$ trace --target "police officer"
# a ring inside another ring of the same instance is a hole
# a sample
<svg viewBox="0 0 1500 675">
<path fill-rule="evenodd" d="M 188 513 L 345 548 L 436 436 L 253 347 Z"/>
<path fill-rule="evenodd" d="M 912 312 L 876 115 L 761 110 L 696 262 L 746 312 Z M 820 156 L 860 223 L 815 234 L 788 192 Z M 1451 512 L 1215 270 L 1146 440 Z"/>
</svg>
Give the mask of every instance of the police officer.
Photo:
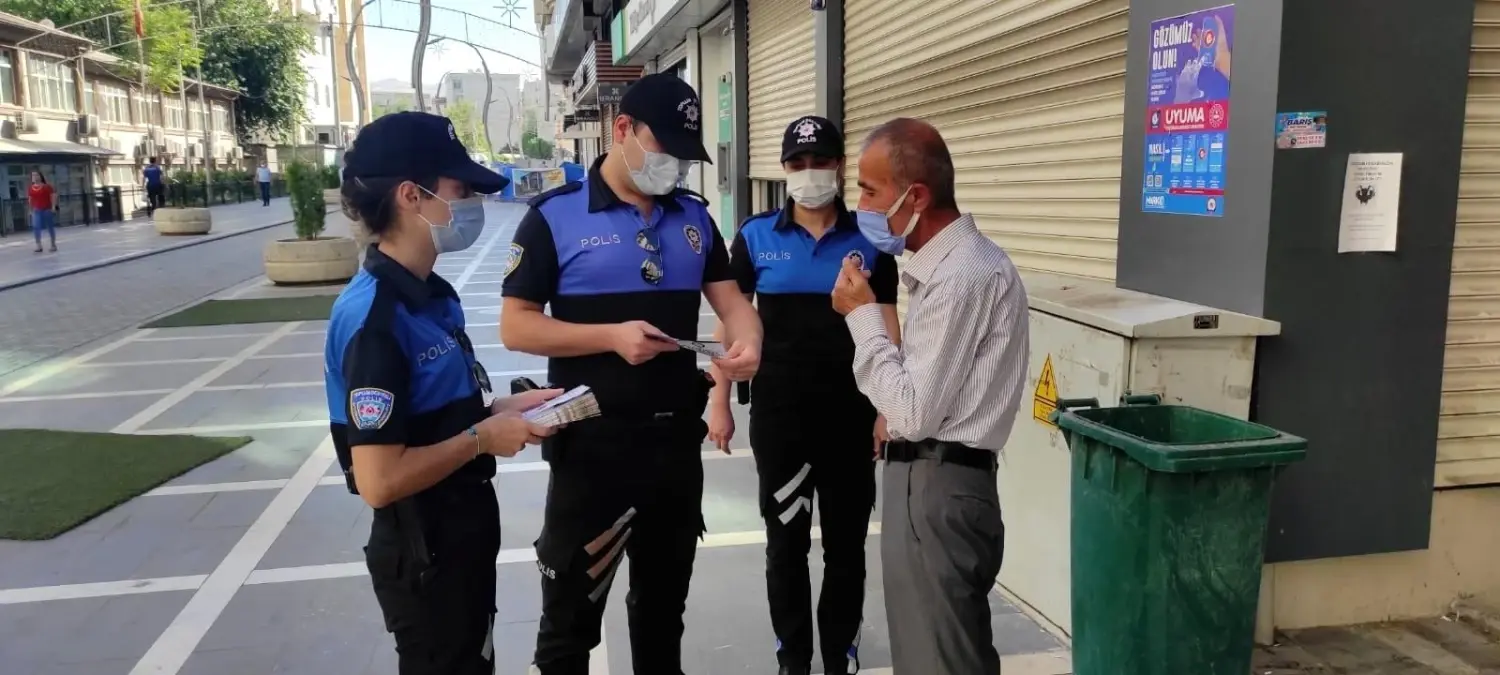
<svg viewBox="0 0 1500 675">
<path fill-rule="evenodd" d="M 761 336 L 759 317 L 729 276 L 727 249 L 702 197 L 677 187 L 693 161 L 709 161 L 702 143 L 700 99 L 688 84 L 669 74 L 652 74 L 639 79 L 624 92 L 619 115 L 612 120 L 613 147 L 590 168 L 585 179 L 536 196 L 514 237 L 503 289 L 501 337 L 509 349 L 549 357 L 548 376 L 557 387 L 590 386 L 598 400 L 602 416 L 570 425 L 542 447 L 552 469 L 542 534 L 536 543 L 543 606 L 533 671 L 546 675 L 587 674 L 589 651 L 600 642 L 601 614 L 615 574 L 625 555 L 632 560 L 627 601 L 634 671 L 643 675 L 681 675 L 682 618 L 698 539 L 703 532 L 701 444 L 707 432 L 703 417 L 711 381 L 696 365 L 696 356 L 662 337 L 692 340 L 698 336 L 700 297 L 704 296 L 728 328 L 727 356 L 716 361 L 730 379 L 746 380 L 758 366 Z"/>
<path fill-rule="evenodd" d="M 491 484 L 496 456 L 510 456 L 553 431 L 524 421 L 518 413 L 560 392 L 538 391 L 485 404 L 489 383 L 464 330 L 464 314 L 454 287 L 431 270 L 439 254 L 467 249 L 479 237 L 486 220 L 479 194 L 499 192 L 506 179 L 470 160 L 447 117 L 404 111 L 380 118 L 363 128 L 349 152 L 342 192 L 348 214 L 361 220 L 378 241 L 367 250 L 364 266 L 335 302 L 327 331 L 325 377 L 334 446 L 349 489 L 375 509 L 365 558 L 388 631 L 394 634 L 401 675 L 488 675 L 493 672 L 492 632 L 496 583 L 494 566 L 500 539 L 498 505 Z"/>
<path fill-rule="evenodd" d="M 897 275 L 895 259 L 878 251 L 864 238 L 840 197 L 845 142 L 839 130 L 827 119 L 810 115 L 791 122 L 784 135 L 781 157 L 790 199 L 783 208 L 749 217 L 741 226 L 731 246 L 731 271 L 743 294 L 756 296 L 765 331 L 763 362 L 752 383 L 749 440 L 757 464 L 761 512 L 767 527 L 767 589 L 781 675 L 808 675 L 813 652 L 813 617 L 808 562 L 814 493 L 818 498 L 825 568 L 817 616 L 824 667 L 827 673 L 857 673 L 865 574 L 864 542 L 875 496 L 872 432 L 878 449 L 881 433 L 874 408 L 858 390 L 852 375 L 853 342 L 842 318 L 827 302 L 844 260 L 852 257 L 869 276 L 892 335 L 897 335 Z M 734 433 L 727 382 L 718 377 L 710 408 L 710 438 L 725 452 Z"/>
</svg>

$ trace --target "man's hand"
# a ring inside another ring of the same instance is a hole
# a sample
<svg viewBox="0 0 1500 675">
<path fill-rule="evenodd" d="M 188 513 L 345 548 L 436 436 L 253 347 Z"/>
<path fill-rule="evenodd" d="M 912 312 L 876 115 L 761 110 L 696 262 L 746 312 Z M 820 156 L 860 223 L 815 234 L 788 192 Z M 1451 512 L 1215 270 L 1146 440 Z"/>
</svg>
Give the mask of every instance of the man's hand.
<svg viewBox="0 0 1500 675">
<path fill-rule="evenodd" d="M 861 306 L 875 303 L 876 299 L 867 279 L 868 273 L 860 270 L 857 263 L 851 258 L 845 258 L 831 295 L 834 309 L 845 316 Z"/>
<path fill-rule="evenodd" d="M 659 354 L 679 350 L 678 346 L 673 342 L 657 339 L 649 336 L 667 337 L 663 332 L 645 321 L 631 321 L 614 325 L 613 350 L 631 365 L 639 365 L 650 360 Z"/>
<path fill-rule="evenodd" d="M 756 373 L 760 362 L 760 349 L 759 344 L 737 341 L 731 344 L 723 358 L 714 359 L 713 362 L 730 381 L 737 382 L 749 381 Z"/>
<path fill-rule="evenodd" d="M 509 412 L 516 413 L 522 413 L 564 393 L 565 389 L 556 388 L 552 389 L 536 389 L 509 396 L 496 398 L 491 405 L 491 415 Z"/>
<path fill-rule="evenodd" d="M 874 450 L 874 458 L 877 460 L 883 459 L 885 445 L 891 440 L 887 428 L 886 420 L 883 415 L 877 415 L 873 430 Z"/>
<path fill-rule="evenodd" d="M 733 438 L 736 429 L 732 411 L 727 401 L 722 404 L 711 404 L 709 411 L 709 428 L 708 437 L 720 451 L 726 454 L 730 454 L 730 443 Z"/>
<path fill-rule="evenodd" d="M 544 438 L 552 435 L 556 429 L 528 422 L 517 413 L 505 412 L 488 418 L 476 425 L 479 436 L 479 448 L 483 453 L 501 457 L 511 457 L 517 454 L 528 444 L 540 444 Z"/>
</svg>

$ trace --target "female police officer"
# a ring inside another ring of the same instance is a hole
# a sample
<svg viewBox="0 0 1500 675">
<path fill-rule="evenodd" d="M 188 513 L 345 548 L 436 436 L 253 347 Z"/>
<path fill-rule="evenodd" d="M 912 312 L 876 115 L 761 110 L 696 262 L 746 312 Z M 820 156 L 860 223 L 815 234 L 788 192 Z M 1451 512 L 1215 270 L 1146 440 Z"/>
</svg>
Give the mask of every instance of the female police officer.
<svg viewBox="0 0 1500 675">
<path fill-rule="evenodd" d="M 782 675 L 807 675 L 814 649 L 808 564 L 813 492 L 818 492 L 825 568 L 818 618 L 823 663 L 827 673 L 855 672 L 865 575 L 864 541 L 875 495 L 872 426 L 878 444 L 881 433 L 874 408 L 858 390 L 852 375 L 853 343 L 846 326 L 827 301 L 845 258 L 854 258 L 868 274 L 893 336 L 898 334 L 896 309 L 897 277 L 895 261 L 869 244 L 838 197 L 845 146 L 839 130 L 827 119 L 811 116 L 792 121 L 784 135 L 782 157 L 790 198 L 785 208 L 753 216 L 744 222 L 731 245 L 731 270 L 743 293 L 756 295 L 765 333 L 761 366 L 753 381 L 749 436 L 759 475 L 761 511 L 767 525 L 767 584 L 773 627 L 778 639 L 777 655 Z M 725 452 L 734 433 L 727 382 L 717 373 L 710 406 L 710 437 Z"/>
<path fill-rule="evenodd" d="M 487 408 L 483 399 L 490 385 L 464 330 L 464 316 L 456 290 L 431 270 L 438 255 L 472 246 L 484 226 L 484 206 L 474 194 L 499 192 L 507 181 L 471 160 L 446 117 L 406 111 L 383 117 L 363 128 L 347 155 L 342 193 L 347 210 L 379 238 L 367 251 L 364 267 L 335 301 L 327 333 L 325 376 L 334 444 L 349 488 L 376 509 L 365 557 L 388 630 L 394 633 L 401 675 L 488 675 L 493 672 L 492 631 L 500 531 L 496 496 L 489 482 L 495 471 L 494 455 L 509 456 L 552 432 L 522 420 L 518 412 L 558 394 L 553 390 L 500 399 Z"/>
</svg>

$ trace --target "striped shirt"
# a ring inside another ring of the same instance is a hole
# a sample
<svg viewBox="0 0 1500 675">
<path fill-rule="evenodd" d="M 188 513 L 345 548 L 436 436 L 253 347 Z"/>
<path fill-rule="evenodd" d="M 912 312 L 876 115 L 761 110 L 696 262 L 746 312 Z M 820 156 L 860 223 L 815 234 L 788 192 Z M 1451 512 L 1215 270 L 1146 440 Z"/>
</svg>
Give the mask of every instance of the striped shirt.
<svg viewBox="0 0 1500 675">
<path fill-rule="evenodd" d="M 971 215 L 964 215 L 942 230 L 909 259 L 901 275 L 911 295 L 900 349 L 890 341 L 878 305 L 868 304 L 853 310 L 846 319 L 855 343 L 854 374 L 859 388 L 885 418 L 892 438 L 910 440 L 939 440 L 1000 452 L 1011 430 L 1023 395 L 1029 355 L 1028 300 L 1020 275 L 1005 252 L 978 230 Z"/>
</svg>

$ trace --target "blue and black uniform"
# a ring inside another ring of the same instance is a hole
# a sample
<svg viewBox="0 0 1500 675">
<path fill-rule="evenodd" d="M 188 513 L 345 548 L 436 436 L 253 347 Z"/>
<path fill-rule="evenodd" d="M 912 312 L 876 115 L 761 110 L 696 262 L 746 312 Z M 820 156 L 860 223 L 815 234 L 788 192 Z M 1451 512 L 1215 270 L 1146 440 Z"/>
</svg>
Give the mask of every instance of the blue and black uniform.
<svg viewBox="0 0 1500 675">
<path fill-rule="evenodd" d="M 327 332 L 325 378 L 334 445 L 350 491 L 357 492 L 349 448 L 361 445 L 431 446 L 459 435 L 490 415 L 483 397 L 488 384 L 464 329 L 464 314 L 454 288 L 434 272 L 423 281 L 373 246 L 368 249 L 364 266 L 334 304 Z M 500 547 L 498 505 L 490 480 L 495 472 L 494 456 L 482 454 L 431 488 L 375 511 L 365 557 L 388 630 L 395 636 L 402 675 L 491 675 L 493 667 L 492 627 L 495 610 L 495 560 Z"/>
<path fill-rule="evenodd" d="M 784 208 L 750 217 L 742 224 L 731 246 L 731 271 L 742 292 L 755 295 L 764 330 L 761 366 L 752 383 L 749 438 L 759 474 L 761 512 L 767 527 L 767 584 L 773 627 L 778 638 L 778 660 L 784 668 L 807 668 L 813 653 L 813 620 L 808 562 L 814 492 L 818 499 L 825 568 L 817 616 L 822 655 L 827 673 L 844 672 L 843 658 L 855 662 L 866 575 L 864 545 L 875 496 L 872 431 L 877 412 L 856 386 L 852 371 L 854 344 L 842 317 L 831 306 L 830 295 L 846 258 L 854 258 L 868 273 L 878 304 L 896 304 L 898 278 L 895 259 L 877 251 L 858 230 L 853 215 L 836 201 L 837 223 L 817 239 L 793 220 L 793 205 L 790 199 Z"/>
<path fill-rule="evenodd" d="M 544 456 L 552 466 L 543 531 L 536 544 L 544 604 L 534 663 L 543 675 L 587 673 L 589 650 L 599 643 L 602 612 L 615 573 L 625 554 L 632 559 L 628 608 L 634 672 L 655 675 L 681 675 L 682 618 L 698 539 L 703 532 L 701 444 L 708 430 L 702 419 L 711 382 L 688 350 L 660 354 L 635 367 L 613 352 L 548 360 L 548 376 L 553 387 L 590 386 L 599 400 L 602 417 L 571 424 L 543 443 Z M 570 183 L 534 198 L 514 237 L 502 295 L 549 306 L 552 318 L 575 324 L 611 324 L 642 320 L 677 338 L 692 339 L 697 335 L 703 285 L 729 279 L 726 245 L 700 196 L 681 189 L 656 199 L 649 218 L 617 196 L 600 176 L 601 156 L 583 181 Z"/>
<path fill-rule="evenodd" d="M 162 167 L 156 164 L 149 164 L 142 171 L 145 182 L 146 191 L 148 200 L 147 205 L 148 216 L 152 214 L 156 208 L 161 208 L 165 206 L 165 199 Z"/>
</svg>

